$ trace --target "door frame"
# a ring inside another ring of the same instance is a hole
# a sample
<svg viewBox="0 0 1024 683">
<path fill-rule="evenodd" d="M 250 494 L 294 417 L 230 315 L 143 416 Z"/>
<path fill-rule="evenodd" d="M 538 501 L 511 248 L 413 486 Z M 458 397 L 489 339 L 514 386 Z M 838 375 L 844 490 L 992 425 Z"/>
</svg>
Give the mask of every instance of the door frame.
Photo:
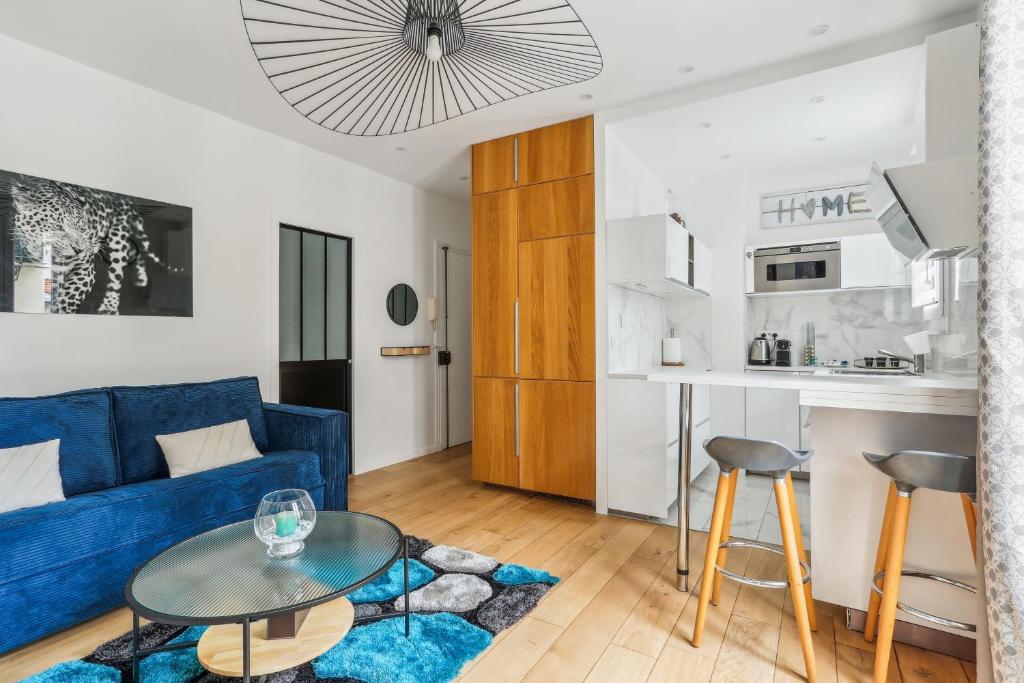
<svg viewBox="0 0 1024 683">
<path fill-rule="evenodd" d="M 290 220 L 278 219 L 273 224 L 272 239 L 272 266 L 271 309 L 272 326 L 271 351 L 271 390 L 272 400 L 280 401 L 280 374 L 283 363 L 300 362 L 303 361 L 280 361 L 280 319 L 279 315 L 280 299 L 280 235 L 282 229 L 294 230 L 300 234 L 300 301 L 302 288 L 302 234 L 308 234 L 347 241 L 346 285 L 348 294 L 346 338 L 348 369 L 348 374 L 346 402 L 348 406 L 348 471 L 350 475 L 354 471 L 355 461 L 354 397 L 355 371 L 353 339 L 353 305 L 355 298 L 353 290 L 353 264 L 354 238 L 339 233 L 303 227 Z M 302 346 L 302 312 L 300 306 L 300 354 Z M 325 326 L 328 301 L 325 294 L 324 302 Z"/>
<path fill-rule="evenodd" d="M 450 253 L 456 253 L 471 259 L 471 253 L 469 249 L 446 242 L 434 240 L 434 298 L 437 303 L 436 309 L 437 319 L 433 322 L 436 351 L 447 350 L 447 292 L 445 288 L 444 253 L 446 248 Z M 439 364 L 435 355 L 435 431 L 438 450 L 444 449 L 448 439 L 447 419 L 449 406 L 446 393 L 447 367 Z M 470 269 L 470 285 L 472 288 L 472 269 Z M 472 366 L 470 366 L 470 375 L 472 378 Z"/>
</svg>

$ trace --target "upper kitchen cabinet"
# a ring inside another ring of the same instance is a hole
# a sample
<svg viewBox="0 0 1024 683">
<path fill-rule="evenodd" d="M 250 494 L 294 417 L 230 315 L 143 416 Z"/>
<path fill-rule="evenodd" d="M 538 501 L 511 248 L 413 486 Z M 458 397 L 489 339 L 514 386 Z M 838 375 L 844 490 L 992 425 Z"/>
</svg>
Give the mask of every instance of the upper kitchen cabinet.
<svg viewBox="0 0 1024 683">
<path fill-rule="evenodd" d="M 594 233 L 595 209 L 594 184 L 592 174 L 573 178 L 542 183 L 521 188 L 518 192 L 519 226 L 519 237 L 520 241 L 589 233 Z"/>
<path fill-rule="evenodd" d="M 594 170 L 594 125 L 592 116 L 578 119 L 522 133 L 518 136 L 518 185 L 527 185 L 591 174 Z"/>
<path fill-rule="evenodd" d="M 592 381 L 595 376 L 595 303 L 594 280 L 594 235 L 580 235 L 553 239 L 528 241 L 519 243 L 519 296 L 520 326 L 519 333 L 520 377 L 534 379 Z"/>
<path fill-rule="evenodd" d="M 608 251 L 607 274 L 609 282 L 633 290 L 665 298 L 697 294 L 706 295 L 710 289 L 710 251 L 680 224 L 664 213 L 609 221 L 607 237 Z"/>
<path fill-rule="evenodd" d="M 502 377 L 515 377 L 515 358 L 518 236 L 517 238 L 517 199 L 515 189 L 476 196 L 472 198 L 472 326 L 473 376 Z"/>
<path fill-rule="evenodd" d="M 841 289 L 909 286 L 909 269 L 906 262 L 891 245 L 887 237 L 881 232 L 840 238 L 840 273 Z"/>
<path fill-rule="evenodd" d="M 517 182 L 516 178 L 517 138 L 515 135 L 473 145 L 472 150 L 472 194 L 476 195 L 515 188 Z"/>
</svg>

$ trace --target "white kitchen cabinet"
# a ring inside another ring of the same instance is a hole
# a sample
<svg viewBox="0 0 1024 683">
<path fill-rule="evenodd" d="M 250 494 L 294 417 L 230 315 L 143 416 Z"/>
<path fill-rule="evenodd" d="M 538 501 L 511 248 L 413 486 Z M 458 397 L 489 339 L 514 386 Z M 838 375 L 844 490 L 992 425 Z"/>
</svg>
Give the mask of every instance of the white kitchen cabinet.
<svg viewBox="0 0 1024 683">
<path fill-rule="evenodd" d="M 850 236 L 840 238 L 841 250 L 840 280 L 842 289 L 857 288 L 909 286 L 910 282 L 908 263 L 891 245 L 887 237 L 882 232 L 862 235 Z"/>
<path fill-rule="evenodd" d="M 708 292 L 711 290 L 711 256 L 709 248 L 702 241 L 694 239 L 694 278 L 693 285 L 696 289 Z"/>
<path fill-rule="evenodd" d="M 746 437 L 752 439 L 777 441 L 793 449 L 800 448 L 800 411 L 798 390 L 747 387 L 746 392 Z"/>
<path fill-rule="evenodd" d="M 694 293 L 694 287 L 706 292 L 710 282 L 709 253 L 705 246 L 691 236 L 683 226 L 664 214 L 659 214 L 608 221 L 607 244 L 607 275 L 609 283 L 665 298 Z M 701 272 L 701 281 L 704 287 L 696 287 L 697 272 Z M 693 268 L 691 273 L 691 243 L 693 251 Z"/>
<path fill-rule="evenodd" d="M 611 379 L 608 383 L 608 508 L 613 510 L 660 518 L 668 517 L 670 507 L 675 503 L 678 477 L 679 385 L 657 383 L 640 380 Z M 710 394 L 708 386 L 693 386 L 693 426 L 691 444 L 691 481 L 711 463 L 702 446 L 703 440 L 710 437 Z"/>
</svg>

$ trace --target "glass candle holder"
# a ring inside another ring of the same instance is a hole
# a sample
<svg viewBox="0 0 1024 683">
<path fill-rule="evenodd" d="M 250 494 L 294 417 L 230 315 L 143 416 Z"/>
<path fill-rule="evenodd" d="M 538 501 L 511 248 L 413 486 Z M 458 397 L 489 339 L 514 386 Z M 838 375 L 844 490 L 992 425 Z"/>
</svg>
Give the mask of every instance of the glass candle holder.
<svg viewBox="0 0 1024 683">
<path fill-rule="evenodd" d="M 268 546 L 267 554 L 274 558 L 290 557 L 302 551 L 304 547 L 304 540 L 313 529 L 316 519 L 315 507 L 307 491 L 300 489 L 286 489 L 272 492 L 264 496 L 258 508 L 254 521 L 255 535 Z"/>
</svg>

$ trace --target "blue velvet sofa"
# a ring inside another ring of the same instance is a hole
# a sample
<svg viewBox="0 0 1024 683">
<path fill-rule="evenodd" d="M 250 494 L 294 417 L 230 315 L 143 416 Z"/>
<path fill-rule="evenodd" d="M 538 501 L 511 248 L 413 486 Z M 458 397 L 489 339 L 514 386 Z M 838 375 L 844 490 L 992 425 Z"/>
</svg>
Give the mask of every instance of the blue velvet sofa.
<svg viewBox="0 0 1024 683">
<path fill-rule="evenodd" d="M 252 518 L 263 495 L 275 489 L 296 487 L 308 490 L 318 509 L 347 510 L 348 417 L 346 413 L 262 402 L 256 377 L 190 384 L 89 389 L 52 396 L 28 398 L 0 398 L 0 449 L 61 438 L 59 464 L 66 501 L 0 513 L 0 653 L 123 605 L 124 585 L 134 569 L 175 542 L 219 526 Z M 164 457 L 154 437 L 244 419 L 248 421 L 254 442 L 264 457 L 170 480 Z"/>
</svg>

